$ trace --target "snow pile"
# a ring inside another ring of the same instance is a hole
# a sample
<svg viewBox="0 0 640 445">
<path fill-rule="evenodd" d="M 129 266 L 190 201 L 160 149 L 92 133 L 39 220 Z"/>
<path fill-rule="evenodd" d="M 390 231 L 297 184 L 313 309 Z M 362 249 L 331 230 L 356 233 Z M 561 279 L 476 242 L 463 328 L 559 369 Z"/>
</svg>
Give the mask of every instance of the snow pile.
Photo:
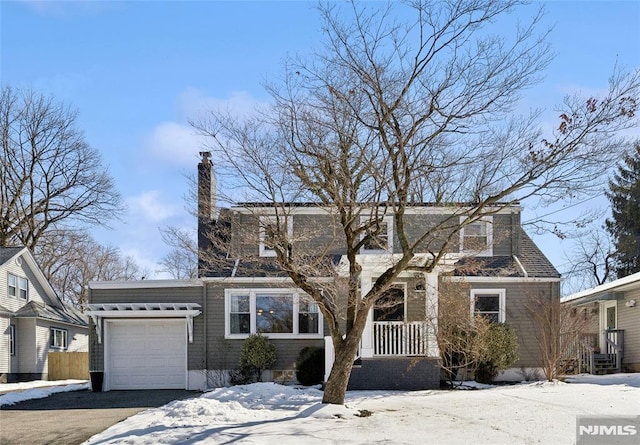
<svg viewBox="0 0 640 445">
<path fill-rule="evenodd" d="M 0 406 L 7 405 L 13 405 L 22 401 L 34 399 L 45 398 L 54 393 L 84 390 L 89 389 L 89 384 L 83 380 L 39 381 L 35 381 L 18 383 L 0 384 Z"/>
<path fill-rule="evenodd" d="M 126 443 L 132 445 L 189 443 L 194 444 L 236 443 L 241 444 L 307 444 L 346 443 L 360 444 L 379 443 L 410 444 L 420 443 L 449 444 L 511 444 L 516 443 L 575 444 L 576 415 L 640 415 L 640 374 L 619 374 L 610 376 L 576 376 L 564 382 L 537 382 L 506 386 L 478 385 L 466 382 L 464 387 L 478 389 L 474 391 L 424 391 L 408 392 L 356 391 L 347 393 L 346 406 L 321 405 L 322 392 L 316 388 L 302 388 L 266 383 L 215 389 L 197 398 L 173 402 L 165 406 L 140 413 L 91 438 L 86 445 Z"/>
</svg>

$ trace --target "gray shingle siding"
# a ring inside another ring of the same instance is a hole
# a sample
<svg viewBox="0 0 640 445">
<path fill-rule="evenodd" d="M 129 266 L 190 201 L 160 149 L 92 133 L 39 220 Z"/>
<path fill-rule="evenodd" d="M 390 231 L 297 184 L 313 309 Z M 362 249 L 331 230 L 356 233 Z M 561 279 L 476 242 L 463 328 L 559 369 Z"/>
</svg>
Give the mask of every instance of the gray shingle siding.
<svg viewBox="0 0 640 445">
<path fill-rule="evenodd" d="M 542 366 L 540 350 L 536 336 L 536 328 L 529 311 L 533 298 L 559 298 L 560 282 L 528 282 L 510 283 L 497 281 L 489 283 L 471 283 L 471 289 L 505 289 L 506 293 L 505 302 L 506 315 L 505 322 L 511 325 L 516 331 L 518 346 L 518 361 L 513 367 L 538 367 Z"/>
</svg>

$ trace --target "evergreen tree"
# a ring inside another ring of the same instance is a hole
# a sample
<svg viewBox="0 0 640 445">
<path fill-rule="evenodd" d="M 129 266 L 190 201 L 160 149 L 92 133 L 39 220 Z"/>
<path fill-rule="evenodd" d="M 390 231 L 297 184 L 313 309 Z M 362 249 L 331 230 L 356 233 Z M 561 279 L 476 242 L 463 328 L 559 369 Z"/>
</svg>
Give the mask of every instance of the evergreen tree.
<svg viewBox="0 0 640 445">
<path fill-rule="evenodd" d="M 610 191 L 606 194 L 611 203 L 612 211 L 612 217 L 606 221 L 606 227 L 613 238 L 616 250 L 615 256 L 617 277 L 621 278 L 640 271 L 640 141 L 635 143 L 631 154 L 626 154 L 609 184 Z"/>
</svg>

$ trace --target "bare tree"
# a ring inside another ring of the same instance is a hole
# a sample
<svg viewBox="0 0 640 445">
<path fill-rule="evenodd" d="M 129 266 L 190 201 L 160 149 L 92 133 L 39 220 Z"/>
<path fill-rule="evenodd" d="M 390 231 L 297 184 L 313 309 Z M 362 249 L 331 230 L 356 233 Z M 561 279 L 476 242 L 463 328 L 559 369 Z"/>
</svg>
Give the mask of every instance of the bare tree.
<svg viewBox="0 0 640 445">
<path fill-rule="evenodd" d="M 183 279 L 196 278 L 198 273 L 198 247 L 195 235 L 187 230 L 172 226 L 168 226 L 160 231 L 163 241 L 172 249 L 159 261 L 162 266 L 161 272 L 169 273 L 173 279 Z"/>
<path fill-rule="evenodd" d="M 100 245 L 86 231 L 60 230 L 48 230 L 42 237 L 36 249 L 35 254 L 46 277 L 61 299 L 80 309 L 87 303 L 87 294 L 86 285 L 93 280 L 131 280 L 144 279 L 147 273 L 138 266 L 132 257 L 122 255 L 118 248 Z"/>
<path fill-rule="evenodd" d="M 348 7 L 320 5 L 327 44 L 308 61 L 297 57 L 287 61 L 282 82 L 268 86 L 274 106 L 243 119 L 215 110 L 206 119 L 193 124 L 208 137 L 227 200 L 269 203 L 272 219 L 260 221 L 279 267 L 318 304 L 328 325 L 335 350 L 335 361 L 325 388 L 323 402 L 342 404 L 353 364 L 369 312 L 403 271 L 432 272 L 441 262 L 463 227 L 514 203 L 535 197 L 549 203 L 568 196 L 587 195 L 601 186 L 602 168 L 617 156 L 617 131 L 633 124 L 640 81 L 639 74 L 615 71 L 604 98 L 566 97 L 556 129 L 547 135 L 537 122 L 538 115 L 518 117 L 513 111 L 523 89 L 536 82 L 549 62 L 549 48 L 535 30 L 539 16 L 529 24 L 511 31 L 510 40 L 493 34 L 487 25 L 521 3 L 517 1 L 477 1 L 421 2 L 372 6 L 354 2 Z M 310 253 L 291 248 L 305 236 L 288 230 L 292 202 L 312 202 L 335 216 L 335 243 L 344 253 L 340 266 L 334 267 L 325 255 L 331 248 Z M 360 287 L 363 267 L 357 258 L 361 248 L 385 235 L 385 217 L 392 217 L 397 251 L 366 289 Z M 416 234 L 405 215 L 407 208 L 422 202 L 450 203 L 451 214 Z M 402 22 L 393 18 L 396 7 L 409 18 Z M 333 286 L 316 277 L 335 277 Z M 257 211 L 250 205 L 245 206 L 247 212 Z"/>
<path fill-rule="evenodd" d="M 473 371 L 480 363 L 484 355 L 486 346 L 485 338 L 491 322 L 481 315 L 472 316 L 470 312 L 469 284 L 458 282 L 446 281 L 440 284 L 439 291 L 437 327 L 437 338 L 441 359 L 441 367 L 445 372 L 451 385 L 458 376 L 459 372 Z"/>
<path fill-rule="evenodd" d="M 603 228 L 598 226 L 585 228 L 577 238 L 572 251 L 569 256 L 568 260 L 570 265 L 569 271 L 565 274 L 565 287 L 570 286 L 567 290 L 571 293 L 579 291 L 602 284 L 615 278 L 615 250 L 609 236 Z"/>
<path fill-rule="evenodd" d="M 584 333 L 590 324 L 590 314 L 584 309 L 580 310 L 569 305 L 562 304 L 559 299 L 549 298 L 538 296 L 532 296 L 527 305 L 527 310 L 534 323 L 534 331 L 542 357 L 542 367 L 546 378 L 551 381 L 566 373 L 567 369 L 571 366 L 572 352 L 576 346 L 580 335 Z"/>
<path fill-rule="evenodd" d="M 77 112 L 47 97 L 32 91 L 20 91 L 3 85 L 0 95 L 0 139 L 1 143 L 0 166 L 0 246 L 19 244 L 34 250 L 44 233 L 55 227 L 59 229 L 84 224 L 104 224 L 121 211 L 121 198 L 98 152 L 87 144 L 82 133 L 76 126 Z"/>
</svg>

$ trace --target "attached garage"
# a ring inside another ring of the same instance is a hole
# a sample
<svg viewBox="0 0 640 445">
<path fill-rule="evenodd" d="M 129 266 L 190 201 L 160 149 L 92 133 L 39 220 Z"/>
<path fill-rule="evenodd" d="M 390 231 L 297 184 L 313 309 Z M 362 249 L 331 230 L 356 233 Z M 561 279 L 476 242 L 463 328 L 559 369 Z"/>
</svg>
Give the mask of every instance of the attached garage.
<svg viewBox="0 0 640 445">
<path fill-rule="evenodd" d="M 108 388 L 114 390 L 137 389 L 182 389 L 186 387 L 187 365 L 187 328 L 185 319 L 151 319 L 149 320 L 114 320 L 106 322 L 106 332 L 105 355 L 109 358 L 105 362 L 106 366 L 105 373 Z"/>
<path fill-rule="evenodd" d="M 87 313 L 93 319 L 98 343 L 103 345 L 104 357 L 104 390 L 167 389 L 189 389 L 187 358 L 188 344 L 193 342 L 193 318 L 201 313 L 199 304 L 189 303 L 127 303 L 125 304 L 90 304 Z"/>
</svg>

